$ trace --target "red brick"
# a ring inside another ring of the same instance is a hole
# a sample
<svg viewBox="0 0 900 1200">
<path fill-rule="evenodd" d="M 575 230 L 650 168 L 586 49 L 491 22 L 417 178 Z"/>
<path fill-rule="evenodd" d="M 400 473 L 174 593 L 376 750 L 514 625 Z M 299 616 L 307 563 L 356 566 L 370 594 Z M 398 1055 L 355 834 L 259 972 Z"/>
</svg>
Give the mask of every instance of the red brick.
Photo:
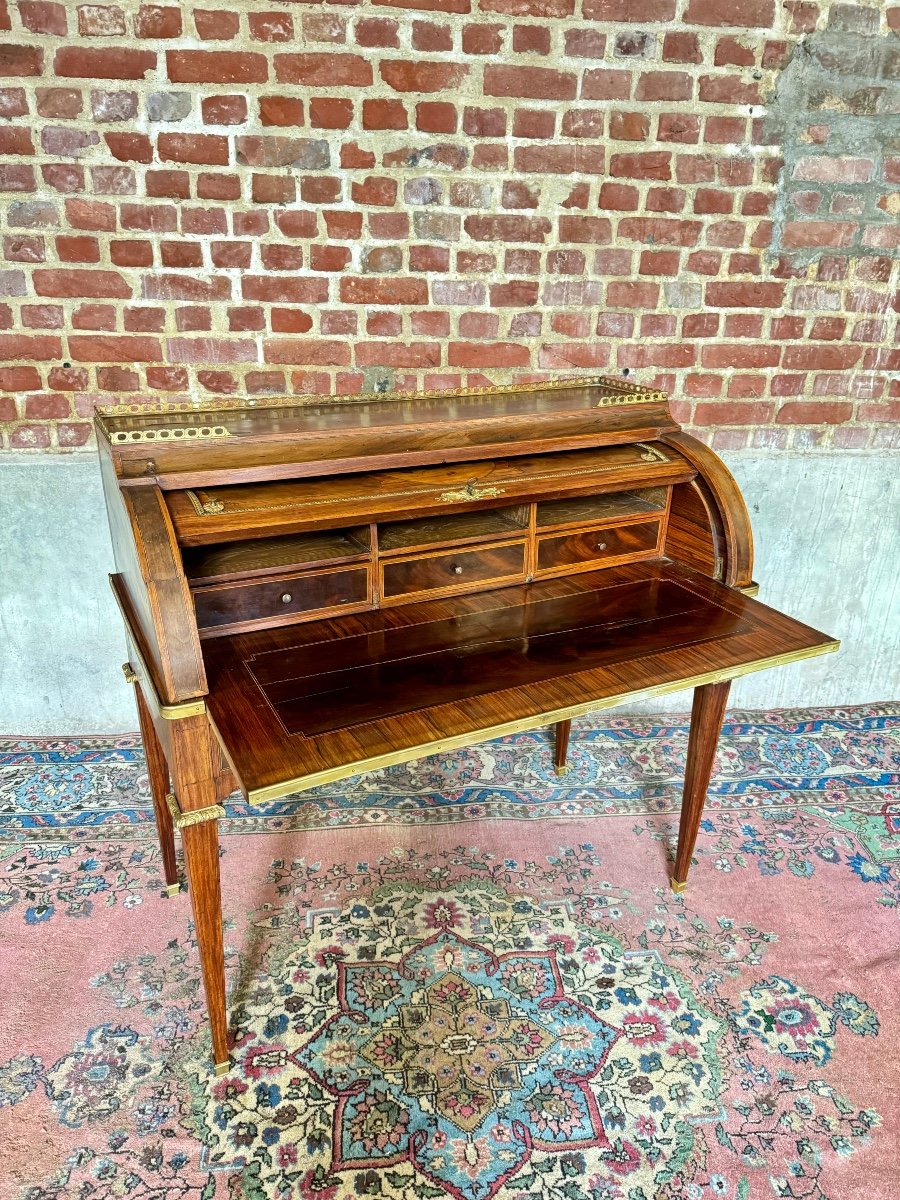
<svg viewBox="0 0 900 1200">
<path fill-rule="evenodd" d="M 476 241 L 526 242 L 543 243 L 551 229 L 549 219 L 542 217 L 534 217 L 494 215 L 468 215 L 464 221 L 465 231 Z"/>
<path fill-rule="evenodd" d="M 66 262 L 82 262 L 95 263 L 100 261 L 99 243 L 97 238 L 83 235 L 61 235 L 56 238 L 56 247 L 59 258 Z"/>
<path fill-rule="evenodd" d="M 650 151 L 642 153 L 612 155 L 610 162 L 610 174 L 614 176 L 641 179 L 657 179 L 666 180 L 671 178 L 671 153 L 661 151 Z"/>
<path fill-rule="evenodd" d="M 193 14 L 194 23 L 199 37 L 204 40 L 230 40 L 237 35 L 240 25 L 239 13 L 227 11 L 203 10 L 196 9 Z"/>
<path fill-rule="evenodd" d="M 699 426 L 716 425 L 754 425 L 767 424 L 771 419 L 775 407 L 770 403 L 738 403 L 716 402 L 697 405 L 694 411 L 694 423 Z"/>
<path fill-rule="evenodd" d="M 608 182 L 601 185 L 598 202 L 598 208 L 603 209 L 610 209 L 620 211 L 635 211 L 638 206 L 639 193 L 637 188 L 631 185 Z"/>
<path fill-rule="evenodd" d="M 133 161 L 147 164 L 153 162 L 153 149 L 150 140 L 145 134 L 122 132 L 105 132 L 103 137 L 113 157 L 120 161 L 126 162 Z"/>
<path fill-rule="evenodd" d="M 178 7 L 151 5 L 143 5 L 139 8 L 135 21 L 135 35 L 140 38 L 157 39 L 167 39 L 179 37 L 182 32 L 182 22 L 181 11 Z"/>
<path fill-rule="evenodd" d="M 351 189 L 351 198 L 354 203 L 390 207 L 395 203 L 397 194 L 397 183 L 395 179 L 369 176 L 365 181 L 353 183 Z"/>
<path fill-rule="evenodd" d="M 785 298 L 785 283 L 707 283 L 706 292 L 706 302 L 716 308 L 780 308 Z"/>
<path fill-rule="evenodd" d="M 101 37 L 124 36 L 126 31 L 124 15 L 120 7 L 105 5 L 79 5 L 77 9 L 79 35 L 83 37 L 97 36 Z"/>
<path fill-rule="evenodd" d="M 517 53 L 530 53 L 542 55 L 547 55 L 550 51 L 550 28 L 538 25 L 518 25 L 513 27 L 513 50 Z"/>
<path fill-rule="evenodd" d="M 840 424 L 851 419 L 853 410 L 852 403 L 816 401 L 787 401 L 778 411 L 775 418 L 777 424 L 801 424 L 805 425 Z"/>
<path fill-rule="evenodd" d="M 308 332 L 312 327 L 313 322 L 310 316 L 300 309 L 273 307 L 271 311 L 271 324 L 272 332 L 285 333 L 301 333 Z"/>
<path fill-rule="evenodd" d="M 147 336 L 106 336 L 95 334 L 88 336 L 70 334 L 67 340 L 69 353 L 72 359 L 83 362 L 158 362 L 162 360 L 162 348 L 158 339 Z"/>
<path fill-rule="evenodd" d="M 665 35 L 663 46 L 663 60 L 682 63 L 702 63 L 702 55 L 697 34 L 687 32 L 670 32 Z"/>
<path fill-rule="evenodd" d="M 363 101 L 362 110 L 362 124 L 364 130 L 398 129 L 406 129 L 408 125 L 407 113 L 404 104 L 398 100 L 380 99 L 368 99 Z"/>
<path fill-rule="evenodd" d="M 458 117 L 458 110 L 453 104 L 444 102 L 431 102 L 423 101 L 416 106 L 416 128 L 422 132 L 445 133 L 455 133 L 457 129 Z"/>
<path fill-rule="evenodd" d="M 757 369 L 777 366 L 781 355 L 781 346 L 769 344 L 736 343 L 707 345 L 702 348 L 701 355 L 702 366 L 717 369 L 735 367 L 749 369 Z"/>
<path fill-rule="evenodd" d="M 57 329 L 63 327 L 63 311 L 62 306 L 54 305 L 33 305 L 23 304 L 20 310 L 20 319 L 24 327 L 38 329 Z"/>
<path fill-rule="evenodd" d="M 45 449 L 49 447 L 50 443 L 49 429 L 45 426 L 20 424 L 12 432 L 10 438 L 10 445 L 12 449 Z"/>
<path fill-rule="evenodd" d="M 153 266 L 153 247 L 151 242 L 142 240 L 132 240 L 120 241 L 112 240 L 109 246 L 111 260 L 114 265 L 124 267 L 138 267 Z"/>
<path fill-rule="evenodd" d="M 171 338 L 168 343 L 168 356 L 181 363 L 206 364 L 232 364 L 257 361 L 257 352 L 255 340 L 249 339 L 240 339 L 209 337 L 202 338 Z"/>
<path fill-rule="evenodd" d="M 680 265 L 680 254 L 676 251 L 645 251 L 641 254 L 640 263 L 640 275 L 653 275 L 674 276 L 679 273 Z"/>
<path fill-rule="evenodd" d="M 398 61 L 381 62 L 380 73 L 383 80 L 396 91 L 405 92 L 434 93 L 458 86 L 468 73 L 468 66 L 438 61 Z"/>
<path fill-rule="evenodd" d="M 355 363 L 360 366 L 379 366 L 417 368 L 423 368 L 441 366 L 441 349 L 439 344 L 434 342 L 413 343 L 361 341 L 357 343 L 355 349 Z"/>
<path fill-rule="evenodd" d="M 279 339 L 265 339 L 264 344 L 264 360 L 268 363 L 295 365 L 350 366 L 350 344 L 347 340 L 335 341 L 309 338 L 281 338 Z"/>
<path fill-rule="evenodd" d="M 424 280 L 403 277 L 371 278 L 347 277 L 340 281 L 340 298 L 344 303 L 391 305 L 403 304 L 416 305 L 428 304 L 428 286 Z"/>
<path fill-rule="evenodd" d="M 758 84 L 754 82 L 742 82 L 734 78 L 734 73 L 730 72 L 723 75 L 713 75 L 701 76 L 699 82 L 699 101 L 709 103 L 739 105 L 754 105 L 760 103 L 760 93 Z"/>
<path fill-rule="evenodd" d="M 845 247 L 851 244 L 858 227 L 854 222 L 795 221 L 784 224 L 783 243 L 786 248 L 797 248 Z"/>
<path fill-rule="evenodd" d="M 196 50 L 171 50 L 166 52 L 168 77 L 172 83 L 208 83 L 219 85 L 230 83 L 263 83 L 268 79 L 268 65 L 266 57 L 260 53 Z"/>
<path fill-rule="evenodd" d="M 0 43 L 0 77 L 7 76 L 21 77 L 32 76 L 39 76 L 43 68 L 43 51 L 37 47 L 21 45 L 13 45 Z"/>
<path fill-rule="evenodd" d="M 19 7 L 20 17 L 25 28 L 32 33 L 55 36 L 64 36 L 67 32 L 66 8 L 64 4 L 44 2 L 44 0 L 20 0 Z"/>
<path fill-rule="evenodd" d="M 41 377 L 36 368 L 28 366 L 22 367 L 0 367 L 0 390 L 18 392 L 41 388 Z M 49 386 L 55 389 L 62 390 L 62 386 L 55 377 L 55 373 L 60 369 L 52 368 L 49 377 Z"/>
<path fill-rule="evenodd" d="M 734 198 L 731 192 L 719 189 L 709 188 L 698 188 L 694 197 L 694 212 L 700 214 L 731 214 Z"/>
<path fill-rule="evenodd" d="M 295 279 L 262 275 L 243 275 L 241 279 L 242 299 L 268 303 L 305 304 L 320 304 L 328 300 L 328 283 L 325 279 L 313 278 Z"/>
<path fill-rule="evenodd" d="M 659 285 L 654 283 L 634 282 L 611 282 L 607 288 L 607 305 L 612 308 L 628 308 L 651 309 L 656 307 L 659 293 Z"/>
<path fill-rule="evenodd" d="M 610 117 L 609 135 L 612 139 L 639 141 L 647 139 L 649 132 L 649 117 L 643 113 L 615 110 Z"/>
<path fill-rule="evenodd" d="M 298 84 L 311 87 L 371 86 L 373 81 L 372 66 L 362 57 L 349 54 L 308 53 L 304 54 L 279 54 L 275 56 L 276 77 L 279 82 Z"/>
<path fill-rule="evenodd" d="M 695 143 L 699 141 L 700 126 L 699 117 L 693 114 L 671 113 L 661 113 L 658 119 L 658 127 L 657 136 L 659 141 L 683 143 Z"/>
<path fill-rule="evenodd" d="M 260 121 L 265 126 L 300 126 L 304 123 L 302 99 L 278 96 L 263 96 L 259 100 Z"/>
<path fill-rule="evenodd" d="M 658 366 L 684 368 L 693 366 L 696 360 L 695 349 L 691 343 L 671 341 L 667 343 L 649 343 L 625 345 L 620 346 L 617 352 L 617 366 L 641 369 Z"/>
<path fill-rule="evenodd" d="M 78 116 L 82 110 L 83 100 L 80 90 L 72 88 L 38 88 L 36 92 L 37 102 L 37 110 L 39 115 L 50 118 L 72 118 Z M 3 114 L 11 116 L 20 115 L 19 113 L 12 112 Z"/>
<path fill-rule="evenodd" d="M 598 100 L 628 99 L 631 93 L 632 75 L 630 71 L 599 68 L 585 71 L 581 89 L 581 99 Z"/>
<path fill-rule="evenodd" d="M 672 71 L 644 71 L 639 77 L 635 95 L 637 100 L 652 101 L 683 101 L 691 99 L 693 88 L 691 76 L 684 72 Z"/>
<path fill-rule="evenodd" d="M 65 203 L 65 210 L 67 219 L 71 227 L 110 232 L 116 230 L 116 210 L 111 204 L 89 200 L 67 199 Z"/>
<path fill-rule="evenodd" d="M 8 126 L 4 127 L 0 126 L 0 154 L 7 155 L 34 155 L 34 148 L 30 129 L 22 127 Z"/>
<path fill-rule="evenodd" d="M 46 256 L 45 245 L 43 237 L 16 235 L 3 237 L 3 253 L 7 260 L 13 262 L 25 262 L 32 263 L 45 261 Z"/>
<path fill-rule="evenodd" d="M 294 28 L 292 16 L 285 12 L 267 11 L 269 12 L 249 12 L 248 17 L 250 35 L 253 40 L 268 42 L 284 42 L 294 40 Z"/>
<path fill-rule="evenodd" d="M 576 97 L 577 81 L 575 75 L 541 67 L 500 66 L 487 66 L 485 71 L 484 94 L 489 95 L 541 99 L 570 100 Z"/>
<path fill-rule="evenodd" d="M 36 269 L 33 274 L 33 281 L 37 295 L 56 297 L 104 297 L 127 298 L 132 295 L 132 289 L 125 279 L 116 272 L 108 271 L 65 269 Z"/>
<path fill-rule="evenodd" d="M 346 43 L 347 39 L 347 22 L 343 17 L 333 13 L 311 12 L 307 11 L 302 17 L 303 37 L 306 42 Z"/>
<path fill-rule="evenodd" d="M 234 200 L 241 197 L 241 178 L 236 175 L 229 175 L 219 172 L 210 173 L 202 172 L 197 176 L 196 187 L 197 198 L 203 199 Z"/>
<path fill-rule="evenodd" d="M 541 139 L 545 140 L 553 137 L 555 130 L 555 123 L 556 115 L 553 111 L 526 109 L 517 109 L 514 115 L 513 128 L 513 136 L 518 138 Z"/>
<path fill-rule="evenodd" d="M 206 302 L 216 300 L 231 300 L 231 284 L 229 279 L 222 277 L 216 277 L 206 280 L 194 274 L 160 274 L 145 275 L 143 282 L 143 294 L 145 299 L 166 300 L 180 300 Z"/>
<path fill-rule="evenodd" d="M 590 244 L 601 245 L 610 241 L 612 228 L 609 220 L 603 217 L 567 215 L 558 218 L 559 242 L 575 244 Z"/>
<path fill-rule="evenodd" d="M 158 58 L 153 51 L 129 49 L 125 47 L 107 48 L 89 48 L 78 46 L 70 46 L 57 49 L 54 61 L 54 71 L 57 76 L 106 79 L 133 80 L 143 79 L 147 71 L 155 69 Z"/>
<path fill-rule="evenodd" d="M 633 25 L 670 22 L 675 16 L 675 0 L 584 0 L 584 15 L 586 19 L 610 22 L 622 22 Z"/>
<path fill-rule="evenodd" d="M 241 95 L 203 96 L 201 103 L 202 116 L 205 124 L 220 125 L 234 125 L 243 123 L 247 118 L 247 99 Z"/>
<path fill-rule="evenodd" d="M 530 355 L 528 347 L 520 343 L 454 342 L 450 342 L 448 348 L 448 362 L 450 366 L 480 368 L 527 367 L 530 363 Z"/>
<path fill-rule="evenodd" d="M 858 362 L 862 350 L 860 346 L 851 344 L 843 345 L 805 343 L 801 345 L 791 345 L 784 348 L 783 366 L 787 369 L 800 370 L 847 370 Z"/>
<path fill-rule="evenodd" d="M 218 135 L 170 133 L 160 133 L 157 140 L 159 156 L 164 161 L 172 161 L 206 165 L 227 165 L 229 161 L 229 141 L 227 137 Z"/>
<path fill-rule="evenodd" d="M 774 0 L 689 0 L 684 17 L 685 23 L 709 26 L 722 26 L 771 28 L 774 22 Z"/>
<path fill-rule="evenodd" d="M 724 66 L 729 65 L 751 67 L 755 65 L 756 58 L 754 49 L 741 42 L 736 38 L 731 36 L 727 36 L 719 39 L 716 45 L 714 60 L 715 66 Z"/>
<path fill-rule="evenodd" d="M 575 0 L 479 0 L 479 6 L 482 10 L 514 16 L 528 16 L 542 18 L 555 18 L 572 16 L 575 8 Z M 467 0 L 427 0 L 428 7 L 436 7 L 451 11 L 469 11 L 470 6 Z M 402 6 L 426 7 L 420 0 L 379 0 L 379 2 L 398 3 Z M 465 3 L 465 9 L 456 9 L 455 4 Z"/>
<path fill-rule="evenodd" d="M 355 38 L 359 45 L 369 47 L 399 47 L 398 28 L 398 21 L 388 18 L 379 18 L 374 17 L 358 19 L 355 26 Z"/>
<path fill-rule="evenodd" d="M 412 24 L 412 45 L 415 50 L 424 52 L 445 51 L 453 50 L 453 34 L 449 26 L 443 25 L 437 25 L 431 22 L 415 21 Z"/>
</svg>

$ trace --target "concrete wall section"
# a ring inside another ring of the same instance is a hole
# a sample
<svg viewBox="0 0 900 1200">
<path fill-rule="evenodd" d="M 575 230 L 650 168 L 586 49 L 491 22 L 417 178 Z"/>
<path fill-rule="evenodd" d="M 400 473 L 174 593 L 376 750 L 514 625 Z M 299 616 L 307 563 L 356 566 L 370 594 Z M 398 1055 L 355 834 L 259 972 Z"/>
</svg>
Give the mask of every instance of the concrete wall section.
<svg viewBox="0 0 900 1200">
<path fill-rule="evenodd" d="M 900 471 L 897 457 L 844 454 L 730 456 L 729 463 L 750 504 L 757 546 L 756 577 L 761 585 L 760 598 L 842 639 L 841 653 L 745 678 L 734 686 L 732 701 L 737 708 L 763 708 L 864 703 L 900 698 Z M 126 654 L 120 620 L 105 579 L 113 564 L 97 465 L 93 456 L 0 458 L 0 733 L 120 732 L 136 728 L 132 695 L 119 670 Z M 684 710 L 690 697 L 682 693 L 642 707 L 652 710 Z"/>
</svg>

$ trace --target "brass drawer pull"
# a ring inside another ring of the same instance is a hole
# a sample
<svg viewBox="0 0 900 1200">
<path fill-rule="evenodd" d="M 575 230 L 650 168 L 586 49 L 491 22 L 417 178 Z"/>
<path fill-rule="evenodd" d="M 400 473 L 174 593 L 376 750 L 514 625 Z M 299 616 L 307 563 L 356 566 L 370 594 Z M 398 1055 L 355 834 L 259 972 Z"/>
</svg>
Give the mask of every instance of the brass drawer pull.
<svg viewBox="0 0 900 1200">
<path fill-rule="evenodd" d="M 596 550 L 605 550 L 607 547 L 607 543 L 602 541 L 596 544 Z"/>
<path fill-rule="evenodd" d="M 456 575 L 461 575 L 463 572 L 463 567 L 460 565 L 455 565 L 453 568 L 453 573 Z"/>
<path fill-rule="evenodd" d="M 281 597 L 281 603 L 287 604 L 291 602 L 293 598 L 291 593 L 285 592 Z"/>
</svg>

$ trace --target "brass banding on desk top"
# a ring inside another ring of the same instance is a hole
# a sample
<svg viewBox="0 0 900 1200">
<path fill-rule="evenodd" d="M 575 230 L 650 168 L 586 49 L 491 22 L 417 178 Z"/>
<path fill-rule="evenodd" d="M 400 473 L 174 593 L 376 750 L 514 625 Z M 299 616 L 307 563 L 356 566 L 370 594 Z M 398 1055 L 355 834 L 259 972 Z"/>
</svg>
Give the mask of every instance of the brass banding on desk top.
<svg viewBox="0 0 900 1200">
<path fill-rule="evenodd" d="M 837 639 L 825 643 L 666 683 L 557 709 L 433 741 L 415 747 L 398 750 L 246 791 L 248 803 L 262 804 L 359 774 L 392 766 L 516 733 L 523 732 L 624 704 L 711 684 L 729 681 L 754 672 L 837 651 L 841 645 Z M 215 728 L 215 718 L 210 712 L 210 720 Z"/>
<path fill-rule="evenodd" d="M 504 495 L 504 490 L 493 487 L 483 489 L 483 496 L 477 496 L 467 491 L 458 491 L 436 494 L 434 487 L 412 487 L 395 492 L 380 492 L 376 497 L 367 492 L 358 494 L 346 493 L 338 497 L 296 501 L 285 504 L 269 504 L 243 508 L 231 506 L 216 497 L 221 489 L 204 500 L 194 489 L 187 489 L 185 493 L 197 517 L 215 516 L 225 512 L 232 514 L 286 511 L 303 505 L 310 508 L 338 504 L 347 504 L 369 500 L 400 499 L 407 497 L 434 495 L 439 502 L 453 503 L 449 496 L 459 497 L 460 502 Z M 528 477 L 528 483 L 538 483 L 550 480 L 589 476 L 611 471 L 619 471 L 631 464 L 611 463 L 606 465 L 593 464 L 589 467 L 540 472 Z M 641 450 L 640 461 L 670 463 L 676 461 L 657 447 L 642 443 L 634 443 L 634 447 Z M 469 481 L 463 488 L 478 490 L 479 485 Z M 510 487 L 519 481 L 515 478 L 509 481 Z M 201 495 L 209 494 L 201 489 Z"/>
<path fill-rule="evenodd" d="M 110 440 L 116 444 L 134 444 L 161 443 L 226 438 L 233 436 L 225 426 L 195 426 L 183 425 L 169 427 L 140 430 L 117 431 L 110 434 Z"/>
</svg>

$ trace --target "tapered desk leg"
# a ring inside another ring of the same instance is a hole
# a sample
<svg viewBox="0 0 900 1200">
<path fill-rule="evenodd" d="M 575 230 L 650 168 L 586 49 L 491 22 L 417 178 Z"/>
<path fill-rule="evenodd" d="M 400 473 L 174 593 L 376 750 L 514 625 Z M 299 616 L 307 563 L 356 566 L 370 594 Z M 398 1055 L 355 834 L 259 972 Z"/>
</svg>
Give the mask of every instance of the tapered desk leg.
<svg viewBox="0 0 900 1200">
<path fill-rule="evenodd" d="M 678 893 L 685 889 L 700 822 L 707 794 L 716 750 L 723 721 L 731 682 L 727 682 L 696 687 L 694 694 L 676 860 L 671 886 Z"/>
<path fill-rule="evenodd" d="M 154 808 L 163 865 L 164 876 L 169 896 L 175 895 L 179 891 L 175 847 L 173 821 L 165 798 L 169 790 L 169 769 L 164 753 L 142 694 L 140 684 L 136 682 L 135 691 L 140 727 Z"/>
<path fill-rule="evenodd" d="M 556 723 L 555 730 L 555 770 L 558 775 L 564 775 L 567 769 L 567 756 L 571 727 L 571 720 L 563 720 Z"/>
<path fill-rule="evenodd" d="M 225 1073 L 229 1064 L 226 1006 L 223 933 L 219 862 L 218 819 L 225 814 L 218 802 L 216 781 L 220 764 L 218 747 L 213 738 L 207 717 L 202 715 L 171 722 L 172 756 L 170 763 L 175 791 L 176 825 L 182 836 L 197 941 L 210 1025 L 216 1074 Z"/>
<path fill-rule="evenodd" d="M 218 1075 L 227 1070 L 229 1060 L 225 992 L 223 935 L 220 888 L 218 824 L 214 819 L 182 828 L 182 833 L 196 933 L 211 1031 L 215 1069 Z"/>
</svg>

